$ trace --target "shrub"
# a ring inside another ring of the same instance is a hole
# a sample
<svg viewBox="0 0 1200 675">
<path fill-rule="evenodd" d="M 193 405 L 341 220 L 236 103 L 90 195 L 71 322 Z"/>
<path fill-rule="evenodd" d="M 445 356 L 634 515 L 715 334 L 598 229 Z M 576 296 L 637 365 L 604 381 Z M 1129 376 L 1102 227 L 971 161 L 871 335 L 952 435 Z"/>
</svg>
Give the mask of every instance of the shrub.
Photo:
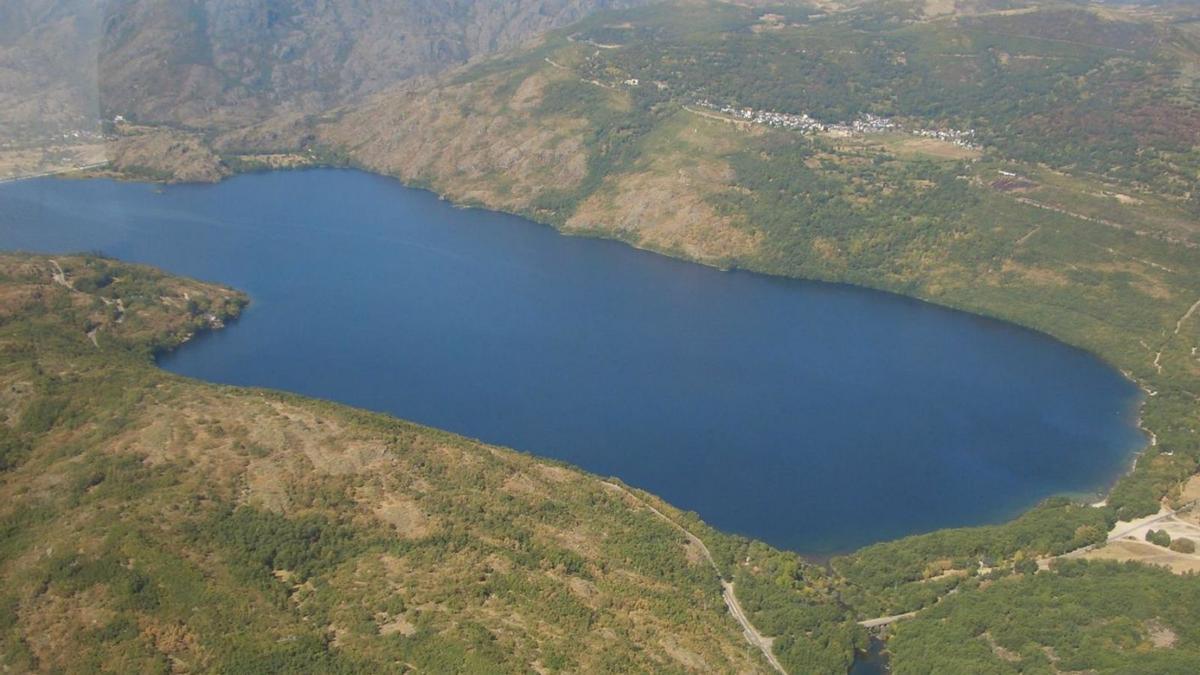
<svg viewBox="0 0 1200 675">
<path fill-rule="evenodd" d="M 1195 553 L 1196 549 L 1195 541 L 1185 538 L 1177 538 L 1169 544 L 1169 548 L 1174 551 L 1188 554 Z"/>
<path fill-rule="evenodd" d="M 1159 546 L 1168 547 L 1171 545 L 1171 536 L 1164 530 L 1151 530 L 1153 529 L 1147 531 L 1145 537 L 1146 541 Z"/>
</svg>

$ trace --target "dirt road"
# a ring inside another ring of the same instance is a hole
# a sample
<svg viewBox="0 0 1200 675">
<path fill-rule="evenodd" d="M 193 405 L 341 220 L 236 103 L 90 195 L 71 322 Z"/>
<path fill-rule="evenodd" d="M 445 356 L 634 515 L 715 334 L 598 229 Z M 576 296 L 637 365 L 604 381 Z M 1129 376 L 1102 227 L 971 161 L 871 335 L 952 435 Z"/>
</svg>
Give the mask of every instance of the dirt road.
<svg viewBox="0 0 1200 675">
<path fill-rule="evenodd" d="M 777 672 L 787 674 L 773 653 L 772 646 L 773 639 L 762 635 L 749 620 L 737 599 L 733 583 L 725 581 L 722 577 L 723 599 L 732 616 L 741 626 L 748 641 L 760 650 L 764 657 Z M 701 539 L 668 517 L 653 506 L 647 503 L 621 485 L 605 481 L 604 485 L 618 491 L 631 498 L 680 531 L 700 550 L 707 561 L 720 578 L 720 571 L 710 551 Z"/>
</svg>

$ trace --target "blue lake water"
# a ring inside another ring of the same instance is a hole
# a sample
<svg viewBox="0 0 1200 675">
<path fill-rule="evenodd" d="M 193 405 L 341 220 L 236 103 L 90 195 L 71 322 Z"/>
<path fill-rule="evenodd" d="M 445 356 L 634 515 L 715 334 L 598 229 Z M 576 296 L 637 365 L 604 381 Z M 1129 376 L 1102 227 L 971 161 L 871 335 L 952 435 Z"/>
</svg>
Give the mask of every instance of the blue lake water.
<svg viewBox="0 0 1200 675">
<path fill-rule="evenodd" d="M 1055 493 L 1103 490 L 1145 441 L 1135 427 L 1136 387 L 1093 357 L 1028 330 L 895 296 L 843 286 L 724 272 L 631 249 L 619 243 L 568 237 L 515 216 L 456 208 L 430 194 L 358 171 L 314 170 L 243 175 L 217 185 L 155 186 L 104 181 L 33 180 L 0 186 L 0 248 L 47 252 L 94 251 L 245 289 L 253 301 L 241 320 L 226 330 L 202 337 L 160 361 L 170 371 L 216 382 L 277 388 L 356 405 L 571 463 L 654 492 L 716 526 L 807 553 L 831 552 L 939 527 L 1000 521 Z"/>
</svg>

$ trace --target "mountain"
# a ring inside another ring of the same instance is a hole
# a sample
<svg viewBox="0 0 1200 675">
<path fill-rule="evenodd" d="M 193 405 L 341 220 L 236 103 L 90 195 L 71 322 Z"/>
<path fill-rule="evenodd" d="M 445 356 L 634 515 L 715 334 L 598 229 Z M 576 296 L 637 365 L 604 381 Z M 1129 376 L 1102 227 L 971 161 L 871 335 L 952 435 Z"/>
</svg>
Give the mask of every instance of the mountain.
<svg viewBox="0 0 1200 675">
<path fill-rule="evenodd" d="M 428 74 L 519 43 L 546 30 L 575 21 L 596 10 L 637 4 L 637 0 L 517 0 L 501 3 L 466 0 L 363 0 L 172 0 L 10 0 L 0 11 L 0 126 L 5 136 L 34 137 L 76 130 L 96 130 L 98 120 L 120 115 L 132 120 L 201 128 L 242 124 L 282 111 L 312 112 L 412 77 Z"/>
</svg>

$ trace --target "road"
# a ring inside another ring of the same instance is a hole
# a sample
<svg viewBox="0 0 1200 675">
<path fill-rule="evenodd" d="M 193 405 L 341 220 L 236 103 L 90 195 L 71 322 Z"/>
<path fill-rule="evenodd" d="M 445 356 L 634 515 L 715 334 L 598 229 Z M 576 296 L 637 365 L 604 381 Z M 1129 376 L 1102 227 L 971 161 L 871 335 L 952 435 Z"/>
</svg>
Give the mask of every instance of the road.
<svg viewBox="0 0 1200 675">
<path fill-rule="evenodd" d="M 0 184 L 23 181 L 38 178 L 60 175 L 73 172 L 93 169 L 103 167 L 108 165 L 110 161 L 106 160 L 105 161 L 87 164 L 83 165 L 36 173 L 0 178 Z"/>
<path fill-rule="evenodd" d="M 1175 511 L 1165 507 L 1159 513 L 1140 519 L 1131 522 L 1130 525 L 1119 531 L 1114 527 L 1113 531 L 1107 536 L 1107 541 L 1112 542 L 1130 535 L 1134 534 L 1142 529 L 1166 519 L 1174 517 Z"/>
<path fill-rule="evenodd" d="M 1186 528 L 1196 528 L 1196 526 L 1179 521 L 1175 516 L 1177 511 L 1164 507 L 1158 513 L 1132 521 L 1123 526 L 1117 524 L 1107 537 L 1107 542 L 1113 542 L 1132 535 L 1140 539 L 1144 538 L 1145 531 L 1152 525 L 1166 522 L 1173 522 Z M 859 625 L 869 629 L 886 626 L 897 621 L 914 617 L 918 613 L 914 611 L 901 614 L 881 617 L 860 621 Z M 1089 545 L 1063 554 L 1058 557 L 1069 558 L 1078 557 L 1096 548 L 1096 545 Z M 1048 564 L 1054 557 L 1039 560 L 1039 564 Z M 1191 506 L 1196 502 L 1190 502 L 1179 508 L 1180 511 Z M 946 595 L 954 594 L 959 589 L 955 588 Z M 947 597 L 943 596 L 938 602 Z"/>
<path fill-rule="evenodd" d="M 680 531 L 700 550 L 707 561 L 721 580 L 723 599 L 730 613 L 741 626 L 748 641 L 760 650 L 764 657 L 777 672 L 786 675 L 787 672 L 775 656 L 772 650 L 773 639 L 762 635 L 749 620 L 737 599 L 733 583 L 725 581 L 721 576 L 720 571 L 710 551 L 701 539 L 654 507 L 638 497 L 620 484 L 604 481 L 604 485 L 618 491 L 631 498 Z"/>
</svg>

